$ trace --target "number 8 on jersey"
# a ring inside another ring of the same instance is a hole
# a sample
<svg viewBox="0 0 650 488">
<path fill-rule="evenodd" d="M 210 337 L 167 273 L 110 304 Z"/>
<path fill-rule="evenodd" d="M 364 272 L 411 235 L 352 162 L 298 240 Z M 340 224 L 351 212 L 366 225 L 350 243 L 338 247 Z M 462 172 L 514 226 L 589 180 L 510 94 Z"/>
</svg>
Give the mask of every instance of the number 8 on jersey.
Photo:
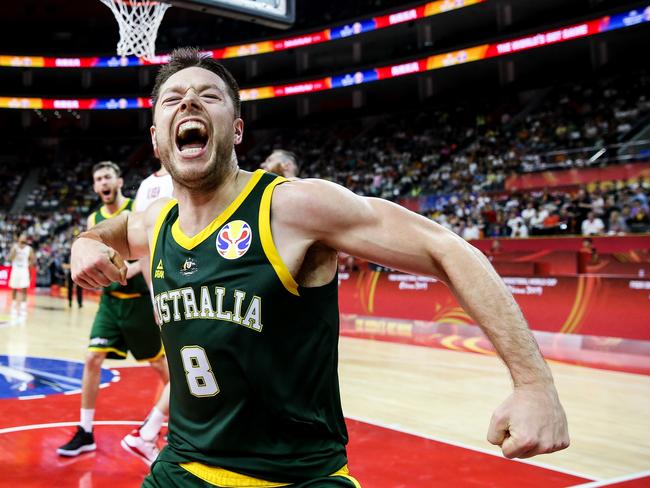
<svg viewBox="0 0 650 488">
<path fill-rule="evenodd" d="M 204 349 L 199 346 L 194 345 L 192 346 L 186 346 L 181 349 L 181 356 L 185 371 L 187 381 L 191 394 L 197 397 L 205 397 L 214 396 L 220 392 L 219 387 Z"/>
</svg>

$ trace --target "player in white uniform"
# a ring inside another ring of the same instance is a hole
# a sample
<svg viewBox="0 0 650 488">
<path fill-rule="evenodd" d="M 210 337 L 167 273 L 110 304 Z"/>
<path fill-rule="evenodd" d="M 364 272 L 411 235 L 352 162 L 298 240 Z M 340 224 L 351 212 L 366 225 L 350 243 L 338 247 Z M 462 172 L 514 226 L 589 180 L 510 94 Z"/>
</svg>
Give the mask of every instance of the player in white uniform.
<svg viewBox="0 0 650 488">
<path fill-rule="evenodd" d="M 272 152 L 260 166 L 264 170 L 274 173 L 289 179 L 297 178 L 299 173 L 299 167 L 296 154 L 290 151 L 282 149 L 275 149 Z"/>
<path fill-rule="evenodd" d="M 142 212 L 153 202 L 162 197 L 171 197 L 173 192 L 173 184 L 171 176 L 162 166 L 161 169 L 144 179 L 141 183 L 136 194 L 134 212 Z"/>
<path fill-rule="evenodd" d="M 141 426 L 124 437 L 121 442 L 121 446 L 128 452 L 136 456 L 149 465 L 155 460 L 159 452 L 157 445 L 157 441 L 163 422 L 169 411 L 169 383 L 167 383 L 158 401 Z M 171 176 L 162 166 L 160 169 L 142 181 L 136 194 L 134 205 L 134 212 L 143 212 L 152 203 L 162 197 L 172 197 L 173 191 L 173 184 Z M 151 292 L 151 272 L 149 266 L 149 257 L 139 260 L 141 271 Z"/>
<path fill-rule="evenodd" d="M 9 256 L 9 260 L 12 268 L 9 282 L 9 286 L 12 290 L 12 310 L 16 309 L 19 302 L 21 311 L 26 310 L 27 303 L 26 298 L 27 290 L 30 285 L 30 275 L 29 268 L 35 264 L 35 258 L 33 250 L 27 243 L 27 237 L 24 233 L 19 236 L 18 242 L 12 246 Z M 22 300 L 17 298 L 19 289 L 21 291 Z"/>
</svg>

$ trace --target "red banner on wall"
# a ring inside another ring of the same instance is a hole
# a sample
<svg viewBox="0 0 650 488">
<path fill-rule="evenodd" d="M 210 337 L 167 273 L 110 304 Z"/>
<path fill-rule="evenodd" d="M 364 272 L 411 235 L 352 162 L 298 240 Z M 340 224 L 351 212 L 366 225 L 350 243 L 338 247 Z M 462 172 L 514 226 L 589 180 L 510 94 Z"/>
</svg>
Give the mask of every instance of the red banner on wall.
<svg viewBox="0 0 650 488">
<path fill-rule="evenodd" d="M 11 274 L 12 266 L 0 266 L 0 289 L 9 289 L 9 282 Z M 36 268 L 30 268 L 30 290 L 36 288 Z"/>
<path fill-rule="evenodd" d="M 520 252 L 563 251 L 579 252 L 584 238 L 571 236 L 553 236 L 551 237 L 515 238 L 499 238 L 502 252 Z M 633 234 L 622 236 L 592 236 L 593 244 L 598 253 L 620 253 L 650 249 L 650 235 L 644 234 Z M 470 241 L 473 245 L 486 254 L 490 252 L 494 239 L 490 238 Z"/>
<path fill-rule="evenodd" d="M 542 331 L 649 340 L 650 336 L 649 320 L 650 314 L 650 280 L 642 279 L 610 278 L 586 275 L 577 277 L 507 277 L 503 278 L 522 310 L 531 328 Z M 463 310 L 447 287 L 442 283 L 432 278 L 415 276 L 397 273 L 361 271 L 357 273 L 339 275 L 340 289 L 340 309 L 342 313 L 368 316 L 387 317 L 455 324 L 475 324 L 474 320 Z"/>
<path fill-rule="evenodd" d="M 512 191 L 540 188 L 546 188 L 581 185 L 599 181 L 602 182 L 620 180 L 637 180 L 640 176 L 650 180 L 650 163 L 633 163 L 631 164 L 612 166 L 601 168 L 577 168 L 565 170 L 549 171 L 516 175 L 507 179 L 505 185 L 506 189 Z"/>
</svg>

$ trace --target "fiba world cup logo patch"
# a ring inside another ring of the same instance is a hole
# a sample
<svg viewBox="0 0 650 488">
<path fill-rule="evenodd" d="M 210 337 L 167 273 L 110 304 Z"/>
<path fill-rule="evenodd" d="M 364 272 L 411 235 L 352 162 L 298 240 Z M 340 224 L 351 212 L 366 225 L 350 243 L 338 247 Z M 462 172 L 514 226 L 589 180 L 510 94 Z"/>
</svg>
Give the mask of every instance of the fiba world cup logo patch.
<svg viewBox="0 0 650 488">
<path fill-rule="evenodd" d="M 217 236 L 216 241 L 217 250 L 223 258 L 231 260 L 238 259 L 246 253 L 250 247 L 252 240 L 252 232 L 249 224 L 241 220 L 235 220 L 228 223 L 222 227 Z"/>
</svg>

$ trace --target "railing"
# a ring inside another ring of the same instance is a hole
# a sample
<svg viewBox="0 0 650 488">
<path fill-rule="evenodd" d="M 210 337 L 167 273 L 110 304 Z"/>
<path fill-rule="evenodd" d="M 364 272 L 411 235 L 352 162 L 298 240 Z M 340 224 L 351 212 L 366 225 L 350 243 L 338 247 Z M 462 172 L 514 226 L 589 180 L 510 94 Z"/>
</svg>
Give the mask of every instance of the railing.
<svg viewBox="0 0 650 488">
<path fill-rule="evenodd" d="M 639 140 L 606 145 L 598 145 L 567 149 L 558 149 L 542 153 L 526 155 L 520 166 L 521 172 L 531 172 L 572 168 L 577 167 L 597 167 L 634 162 L 650 161 L 650 140 Z"/>
</svg>

